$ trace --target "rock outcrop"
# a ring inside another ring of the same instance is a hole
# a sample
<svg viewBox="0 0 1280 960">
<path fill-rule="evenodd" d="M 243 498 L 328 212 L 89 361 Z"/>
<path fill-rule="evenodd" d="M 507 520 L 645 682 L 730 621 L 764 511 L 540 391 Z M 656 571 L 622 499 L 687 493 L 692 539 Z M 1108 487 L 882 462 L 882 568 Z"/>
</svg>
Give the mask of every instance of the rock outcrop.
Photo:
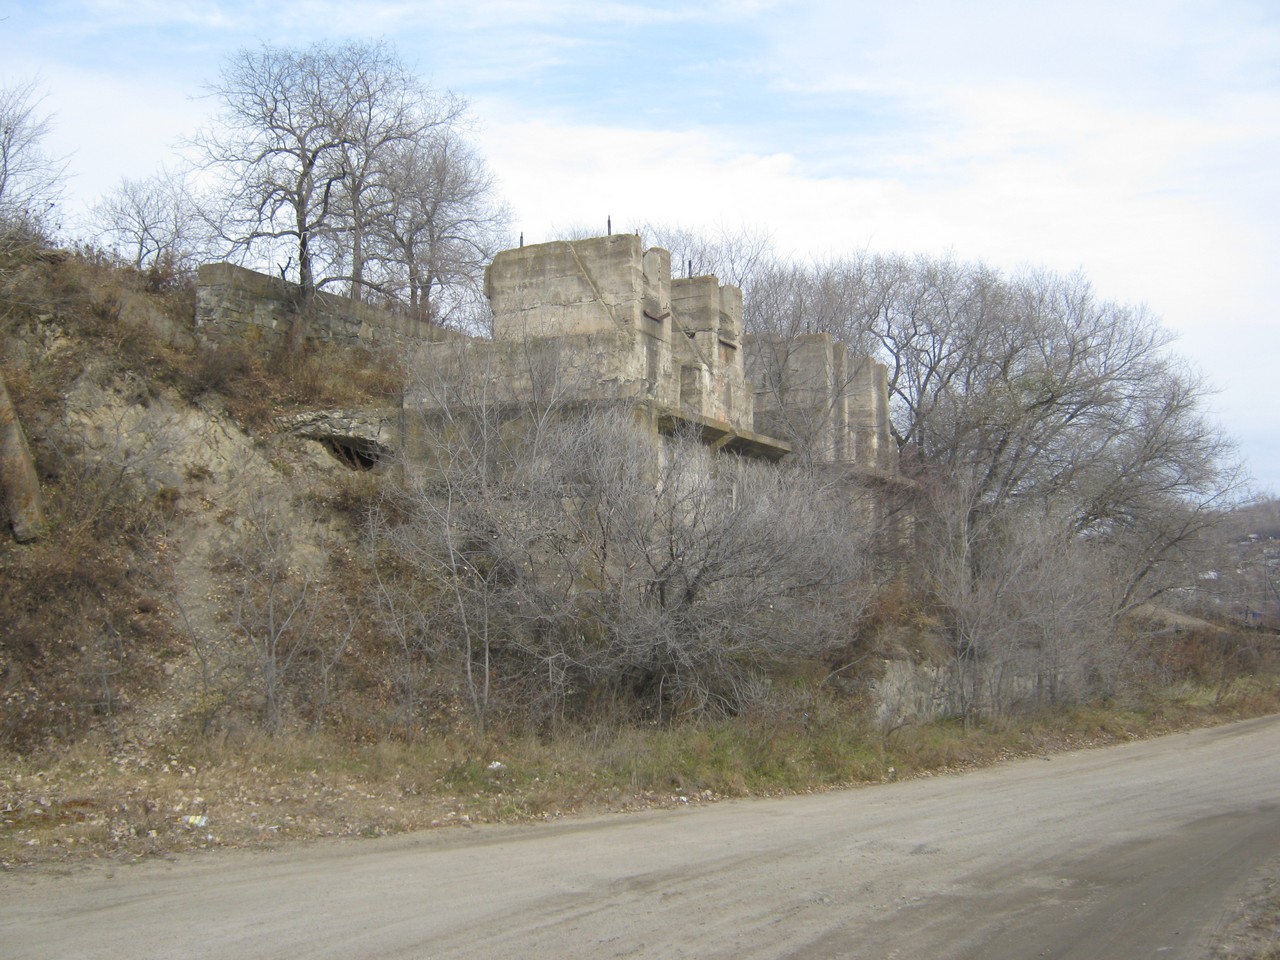
<svg viewBox="0 0 1280 960">
<path fill-rule="evenodd" d="M 1 375 L 0 378 L 0 489 L 13 536 L 20 542 L 29 542 L 39 536 L 44 524 L 40 489 L 33 459 L 23 431 Z"/>
</svg>

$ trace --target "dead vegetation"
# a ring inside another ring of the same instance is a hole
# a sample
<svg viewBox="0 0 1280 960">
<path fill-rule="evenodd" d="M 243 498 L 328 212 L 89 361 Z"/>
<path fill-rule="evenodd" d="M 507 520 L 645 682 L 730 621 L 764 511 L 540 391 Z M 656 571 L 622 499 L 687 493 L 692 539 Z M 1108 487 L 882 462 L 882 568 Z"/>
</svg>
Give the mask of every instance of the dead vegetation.
<svg viewBox="0 0 1280 960">
<path fill-rule="evenodd" d="M 749 795 L 783 795 L 954 772 L 1027 756 L 1117 743 L 1272 711 L 1280 707 L 1280 685 L 1240 681 L 1220 698 L 1190 686 L 1166 692 L 1136 709 L 1081 709 L 967 730 L 959 723 L 909 725 L 887 733 L 868 727 L 857 712 L 829 705 L 810 717 L 758 716 L 749 721 L 579 729 L 552 739 L 507 731 L 480 742 L 466 736 L 436 736 L 414 743 L 384 738 L 365 744 L 305 730 L 275 737 L 250 729 L 208 736 L 91 737 L 68 747 L 0 758 L 0 867 L 64 864 L 89 859 L 132 859 L 214 848 L 263 847 L 335 837 L 372 837 L 421 829 L 501 822 L 533 822 L 580 814 L 705 803 Z"/>
<path fill-rule="evenodd" d="M 580 487 L 626 466 L 589 432 L 543 434 L 545 456 L 485 473 L 495 462 L 476 459 L 392 495 L 382 474 L 349 470 L 317 445 L 278 430 L 275 416 L 292 411 L 398 403 L 404 376 L 395 358 L 305 344 L 287 349 L 200 346 L 190 328 L 192 292 L 180 277 L 120 268 L 95 251 L 39 258 L 28 252 L 0 263 L 0 368 L 31 441 L 46 502 L 47 535 L 33 544 L 0 543 L 0 860 L 7 865 L 355 835 L 812 789 L 938 772 L 1061 747 L 1109 742 L 1276 708 L 1274 635 L 1199 622 L 1130 622 L 1123 667 L 1107 678 L 1106 699 L 1071 697 L 993 718 L 908 716 L 875 722 L 876 687 L 889 661 L 927 670 L 964 659 L 901 566 L 810 548 L 836 527 L 818 508 L 821 492 L 789 500 L 750 470 L 718 478 L 808 525 L 795 543 L 768 536 L 759 516 L 726 513 L 690 457 L 668 462 L 667 500 L 637 498 L 632 488 L 580 499 L 595 509 L 566 512 L 562 495 L 521 501 L 525 487 L 562 488 L 571 462 Z M 548 591 L 548 570 L 594 585 L 592 591 Z M 455 541 L 451 525 L 463 514 L 488 540 Z M 625 578 L 648 568 L 656 603 Z M 441 514 L 435 494 L 448 487 L 456 514 Z M 575 462 L 569 447 L 594 448 L 595 456 Z M 831 576 L 841 564 L 865 578 Z M 499 423 L 487 440 L 509 440 Z"/>
</svg>

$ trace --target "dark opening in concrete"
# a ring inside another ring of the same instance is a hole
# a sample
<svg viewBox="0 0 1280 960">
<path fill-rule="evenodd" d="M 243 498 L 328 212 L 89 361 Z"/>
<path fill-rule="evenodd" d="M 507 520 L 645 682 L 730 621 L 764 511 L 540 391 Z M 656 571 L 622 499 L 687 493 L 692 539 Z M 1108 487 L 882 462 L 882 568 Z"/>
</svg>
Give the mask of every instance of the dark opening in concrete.
<svg viewBox="0 0 1280 960">
<path fill-rule="evenodd" d="M 333 456 L 350 469 L 365 471 L 372 470 L 385 460 L 386 451 L 379 445 L 373 442 L 352 438 L 324 437 L 320 441 Z"/>
</svg>

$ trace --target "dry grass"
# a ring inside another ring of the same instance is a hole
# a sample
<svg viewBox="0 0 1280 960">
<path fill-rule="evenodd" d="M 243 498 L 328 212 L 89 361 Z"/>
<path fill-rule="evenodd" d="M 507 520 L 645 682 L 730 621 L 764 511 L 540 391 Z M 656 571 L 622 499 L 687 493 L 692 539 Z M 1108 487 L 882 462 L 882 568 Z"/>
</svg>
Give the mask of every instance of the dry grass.
<svg viewBox="0 0 1280 960">
<path fill-rule="evenodd" d="M 956 722 L 904 727 L 887 735 L 866 729 L 855 713 L 832 706 L 810 719 L 708 723 L 667 728 L 571 729 L 549 738 L 500 733 L 481 744 L 462 736 L 441 736 L 414 744 L 387 741 L 362 745 L 307 731 L 274 738 L 251 732 L 217 737 L 159 737 L 150 745 L 87 739 L 71 748 L 0 758 L 0 863 L 5 867 L 98 858 L 135 858 L 215 847 L 253 847 L 339 836 L 374 836 L 435 827 L 554 819 L 577 814 L 703 803 L 731 797 L 792 794 L 967 769 L 1018 757 L 1118 742 L 1280 710 L 1280 684 L 1275 679 L 1240 680 L 1226 695 L 1185 687 L 1131 709 L 1090 708 L 1031 719 L 1019 725 L 964 727 Z"/>
</svg>

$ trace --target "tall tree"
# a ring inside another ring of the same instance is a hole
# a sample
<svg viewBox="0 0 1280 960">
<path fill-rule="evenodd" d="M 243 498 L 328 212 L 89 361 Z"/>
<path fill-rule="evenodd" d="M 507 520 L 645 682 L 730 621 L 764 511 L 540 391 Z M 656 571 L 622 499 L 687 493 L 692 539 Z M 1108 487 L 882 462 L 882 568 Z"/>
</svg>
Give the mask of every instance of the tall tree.
<svg viewBox="0 0 1280 960">
<path fill-rule="evenodd" d="M 17 227 L 25 227 L 39 232 L 47 227 L 49 214 L 59 195 L 67 161 L 47 155 L 42 144 L 50 130 L 50 119 L 39 112 L 41 100 L 34 81 L 26 82 L 0 89 L 0 232 L 7 232 Z"/>
<path fill-rule="evenodd" d="M 353 299 L 364 300 L 367 286 L 378 287 L 382 277 L 367 278 L 369 261 L 379 259 L 377 232 L 392 213 L 391 206 L 405 181 L 399 164 L 405 151 L 417 149 L 436 135 L 437 130 L 450 131 L 466 111 L 466 102 L 450 94 L 437 95 L 426 92 L 393 57 L 368 57 L 362 49 L 343 49 L 343 61 L 356 95 L 345 118 L 346 134 L 341 150 L 344 175 L 339 185 L 339 211 L 342 253 L 349 263 L 348 286 Z"/>
<path fill-rule="evenodd" d="M 482 159 L 453 127 L 442 126 L 421 137 L 397 144 L 390 154 L 382 194 L 382 213 L 375 225 L 387 292 L 397 295 L 415 313 L 442 323 L 459 304 L 478 299 L 484 268 L 504 240 L 509 217 L 505 208 L 496 201 L 494 182 Z"/>
<path fill-rule="evenodd" d="M 1116 619 L 1179 588 L 1195 587 L 1197 573 L 1212 567 L 1213 530 L 1243 491 L 1230 440 L 1205 415 L 1206 384 L 1171 351 L 1171 336 L 1147 310 L 1101 299 L 1083 277 L 1027 271 L 1009 277 L 984 266 L 946 259 L 863 255 L 820 264 L 778 264 L 754 276 L 745 320 L 750 330 L 773 349 L 751 374 L 758 390 L 805 395 L 804 365 L 789 364 L 791 352 L 805 334 L 825 333 L 887 364 L 892 427 L 905 471 L 916 480 L 916 580 L 930 595 L 953 643 L 952 705 L 963 714 L 1088 693 L 1114 677 Z M 800 415 L 777 427 L 803 455 L 810 425 Z"/>
<path fill-rule="evenodd" d="M 722 226 L 708 234 L 675 224 L 645 223 L 638 231 L 645 239 L 647 244 L 667 249 L 672 255 L 673 274 L 677 276 L 715 275 L 723 282 L 738 286 L 746 292 L 752 288 L 754 281 L 776 263 L 770 235 L 765 231 L 743 225 L 737 228 Z"/>
<path fill-rule="evenodd" d="M 329 263 L 342 259 L 333 253 L 343 232 L 363 237 L 363 222 L 357 230 L 351 217 L 364 213 L 359 201 L 370 158 L 389 143 L 411 139 L 418 131 L 418 114 L 411 108 L 420 91 L 387 43 L 352 43 L 338 45 L 323 43 L 303 48 L 264 47 L 240 51 L 227 60 L 211 92 L 221 100 L 223 110 L 215 125 L 195 138 L 209 166 L 222 172 L 225 188 L 224 203 L 218 217 L 224 238 L 241 251 L 287 240 L 297 261 L 299 283 L 305 297 L 333 276 L 316 267 L 327 243 Z M 348 268 L 356 267 L 348 253 Z"/>
<path fill-rule="evenodd" d="M 206 242 L 206 231 L 196 203 L 183 177 L 170 171 L 164 170 L 147 178 L 124 178 L 117 187 L 93 208 L 90 218 L 99 239 L 137 269 L 148 269 L 165 262 L 178 271 L 190 269 Z"/>
</svg>

